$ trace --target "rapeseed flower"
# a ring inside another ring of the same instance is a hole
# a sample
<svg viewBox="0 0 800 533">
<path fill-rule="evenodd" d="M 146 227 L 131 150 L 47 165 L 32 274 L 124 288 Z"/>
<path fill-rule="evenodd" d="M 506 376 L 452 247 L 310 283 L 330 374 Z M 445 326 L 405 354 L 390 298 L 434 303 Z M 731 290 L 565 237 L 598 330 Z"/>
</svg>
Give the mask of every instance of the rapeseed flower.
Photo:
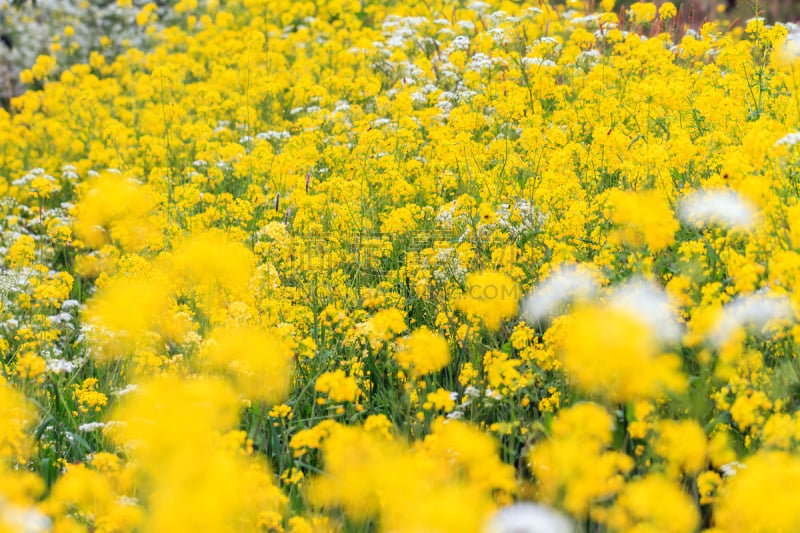
<svg viewBox="0 0 800 533">
<path fill-rule="evenodd" d="M 561 357 L 566 371 L 578 387 L 590 393 L 600 394 L 616 401 L 626 401 L 657 396 L 666 391 L 682 392 L 687 387 L 686 378 L 680 370 L 680 360 L 676 355 L 662 353 L 656 332 L 644 321 L 630 311 L 605 307 L 594 304 L 584 306 L 565 318 L 569 325 L 569 334 L 560 342 Z"/>
<path fill-rule="evenodd" d="M 755 532 L 778 531 L 788 531 L 800 526 L 800 515 L 796 507 L 790 503 L 794 501 L 797 485 L 796 481 L 800 472 L 800 465 L 794 456 L 785 452 L 775 451 L 762 451 L 754 456 L 733 476 L 724 484 L 715 509 L 715 526 L 722 531 L 751 531 Z M 772 487 L 775 493 L 763 490 L 767 486 Z M 782 497 L 774 497 L 778 493 Z"/>
<path fill-rule="evenodd" d="M 699 520 L 699 513 L 690 498 L 680 490 L 679 486 L 657 475 L 651 475 L 628 484 L 618 498 L 609 516 L 609 525 L 617 531 L 660 531 L 676 533 L 689 533 L 697 530 Z"/>
<path fill-rule="evenodd" d="M 202 362 L 223 373 L 230 376 L 236 391 L 248 399 L 276 403 L 282 401 L 288 393 L 293 363 L 293 353 L 285 341 L 275 332 L 271 333 L 254 327 L 222 327 L 211 332 L 199 355 Z"/>
<path fill-rule="evenodd" d="M 352 377 L 346 375 L 341 369 L 336 371 L 324 373 L 318 377 L 315 383 L 315 390 L 320 393 L 325 394 L 328 400 L 337 403 L 355 402 L 360 394 L 360 390 L 357 381 Z"/>
<path fill-rule="evenodd" d="M 534 446 L 529 455 L 530 468 L 537 481 L 538 495 L 543 501 L 560 506 L 574 516 L 587 517 L 594 502 L 614 495 L 626 485 L 622 476 L 633 468 L 633 461 L 628 455 L 608 450 L 612 437 L 613 419 L 603 408 L 596 404 L 584 403 L 562 411 L 553 423 L 553 437 Z"/>
<path fill-rule="evenodd" d="M 679 229 L 679 225 L 666 198 L 654 191 L 637 193 L 629 191 L 614 190 L 609 193 L 607 215 L 614 223 L 618 227 L 616 235 L 611 234 L 620 241 L 636 246 L 646 245 L 652 252 L 657 252 L 671 245 L 674 241 L 674 234 Z"/>
<path fill-rule="evenodd" d="M 469 275 L 466 280 L 466 287 L 464 295 L 457 303 L 458 308 L 469 315 L 479 318 L 489 330 L 498 330 L 503 322 L 515 316 L 518 310 L 519 300 L 518 288 L 515 282 L 505 274 L 498 272 L 483 272 Z"/>
<path fill-rule="evenodd" d="M 409 371 L 415 376 L 423 376 L 439 370 L 446 366 L 450 360 L 450 351 L 446 340 L 442 336 L 423 327 L 412 332 L 407 338 L 403 339 L 395 357 L 401 367 Z"/>
</svg>

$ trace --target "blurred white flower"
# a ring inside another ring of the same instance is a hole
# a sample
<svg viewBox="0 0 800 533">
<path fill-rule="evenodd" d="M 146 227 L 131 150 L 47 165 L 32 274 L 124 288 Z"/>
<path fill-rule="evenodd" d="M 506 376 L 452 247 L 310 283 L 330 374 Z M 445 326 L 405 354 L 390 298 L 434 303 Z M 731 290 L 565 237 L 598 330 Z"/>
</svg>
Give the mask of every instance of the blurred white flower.
<svg viewBox="0 0 800 533">
<path fill-rule="evenodd" d="M 800 132 L 792 132 L 785 135 L 777 141 L 776 140 L 775 146 L 779 146 L 784 145 L 790 148 L 799 142 L 800 142 Z"/>
<path fill-rule="evenodd" d="M 464 392 L 465 395 L 474 398 L 480 397 L 481 395 L 480 390 L 475 387 L 471 385 L 467 386 Z"/>
<path fill-rule="evenodd" d="M 543 505 L 532 503 L 516 503 L 501 509 L 493 515 L 484 528 L 484 533 L 571 533 L 576 530 L 571 520 L 561 513 Z"/>
<path fill-rule="evenodd" d="M 780 52 L 786 60 L 793 61 L 800 58 L 800 26 L 792 23 L 788 23 L 784 25 L 787 29 L 787 34 L 784 42 L 780 49 Z"/>
<path fill-rule="evenodd" d="M 112 393 L 116 396 L 121 397 L 133 392 L 137 391 L 139 389 L 138 385 L 134 384 L 127 384 L 124 388 L 117 390 Z"/>
<path fill-rule="evenodd" d="M 34 533 L 50 531 L 52 524 L 49 518 L 33 508 L 26 508 L 18 506 L 0 499 L 0 525 L 4 526 L 3 531 L 16 531 L 22 533 Z"/>
<path fill-rule="evenodd" d="M 740 470 L 746 468 L 746 465 L 737 461 L 732 462 L 721 465 L 720 469 L 725 477 L 729 477 L 734 475 Z"/>
<path fill-rule="evenodd" d="M 632 313 L 647 324 L 654 333 L 657 338 L 663 342 L 676 342 L 682 337 L 682 328 L 677 318 L 676 312 L 665 291 L 653 283 L 645 280 L 641 279 L 628 282 L 614 289 L 609 298 L 609 305 L 613 308 Z"/>
<path fill-rule="evenodd" d="M 105 428 L 107 424 L 100 422 L 91 422 L 89 423 L 85 423 L 79 426 L 79 431 L 84 432 L 90 432 L 101 429 Z"/>
<path fill-rule="evenodd" d="M 598 286 L 590 270 L 582 265 L 569 265 L 552 272 L 543 283 L 536 287 L 532 293 L 526 297 L 523 303 L 523 317 L 529 322 L 534 323 L 545 319 L 556 313 L 565 305 L 576 299 L 587 299 L 591 297 L 597 292 Z"/>
<path fill-rule="evenodd" d="M 724 306 L 720 317 L 709 333 L 709 340 L 715 347 L 720 347 L 740 328 L 750 326 L 762 330 L 772 322 L 778 320 L 789 320 L 793 316 L 790 302 L 787 296 L 774 295 L 767 293 L 758 293 L 753 295 L 741 296 Z"/>
<path fill-rule="evenodd" d="M 692 193 L 682 200 L 680 210 L 681 218 L 687 223 L 696 227 L 704 227 L 711 224 L 719 224 L 729 229 L 750 229 L 755 225 L 757 217 L 756 208 L 748 201 L 733 191 L 723 190 L 706 190 Z"/>
</svg>

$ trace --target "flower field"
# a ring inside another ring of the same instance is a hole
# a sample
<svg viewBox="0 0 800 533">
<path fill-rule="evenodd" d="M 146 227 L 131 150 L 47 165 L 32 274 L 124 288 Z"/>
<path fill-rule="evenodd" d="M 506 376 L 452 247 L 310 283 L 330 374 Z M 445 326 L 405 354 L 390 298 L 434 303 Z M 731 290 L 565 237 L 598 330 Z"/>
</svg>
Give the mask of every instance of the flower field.
<svg viewBox="0 0 800 533">
<path fill-rule="evenodd" d="M 48 39 L 48 50 L 18 72 L 0 117 L 0 532 L 141 532 L 675 533 L 800 532 L 800 149 L 800 25 L 751 20 L 696 21 L 687 7 L 664 3 L 467 1 L 453 0 L 186 0 L 160 5 L 121 1 L 99 8 L 98 23 L 80 25 L 81 10 L 48 21 L 65 25 Z"/>
</svg>

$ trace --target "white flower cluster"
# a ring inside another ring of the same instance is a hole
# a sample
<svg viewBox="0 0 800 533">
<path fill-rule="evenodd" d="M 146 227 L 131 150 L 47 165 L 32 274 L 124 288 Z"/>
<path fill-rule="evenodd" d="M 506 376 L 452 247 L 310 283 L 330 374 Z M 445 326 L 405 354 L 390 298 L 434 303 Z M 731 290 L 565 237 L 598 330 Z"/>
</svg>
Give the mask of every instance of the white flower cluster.
<svg viewBox="0 0 800 533">
<path fill-rule="evenodd" d="M 150 39 L 145 28 L 136 25 L 135 16 L 149 0 L 132 0 L 133 7 L 120 7 L 115 0 L 84 2 L 76 0 L 41 0 L 12 3 L 8 0 L 0 0 L 0 35 L 4 38 L 0 45 L 0 101 L 21 93 L 25 87 L 19 80 L 21 71 L 32 66 L 39 55 L 50 54 L 50 46 L 56 36 L 64 51 L 58 55 L 58 67 L 63 70 L 75 64 L 86 64 L 92 52 L 100 53 L 109 61 L 124 51 L 124 47 L 143 49 Z M 159 9 L 159 25 L 164 26 L 170 25 L 175 16 L 173 8 Z M 71 26 L 74 33 L 67 38 L 63 34 L 65 26 Z M 111 41 L 103 45 L 100 40 L 105 36 Z"/>
<path fill-rule="evenodd" d="M 591 271 L 582 265 L 567 265 L 553 272 L 523 301 L 523 316 L 528 322 L 535 323 L 546 319 L 554 315 L 573 300 L 585 300 L 594 296 L 598 289 L 598 285 Z"/>
<path fill-rule="evenodd" d="M 755 226 L 757 219 L 757 212 L 755 207 L 746 199 L 732 191 L 726 190 L 702 190 L 691 194 L 682 200 L 680 211 L 681 217 L 687 223 L 699 228 L 714 224 L 720 225 L 728 229 L 751 229 Z"/>
<path fill-rule="evenodd" d="M 759 292 L 754 294 L 741 296 L 724 306 L 720 315 L 709 334 L 709 341 L 716 347 L 721 347 L 738 331 L 747 327 L 754 328 L 757 333 L 768 334 L 770 326 L 785 323 L 793 318 L 792 308 L 788 297 L 767 292 Z"/>
</svg>

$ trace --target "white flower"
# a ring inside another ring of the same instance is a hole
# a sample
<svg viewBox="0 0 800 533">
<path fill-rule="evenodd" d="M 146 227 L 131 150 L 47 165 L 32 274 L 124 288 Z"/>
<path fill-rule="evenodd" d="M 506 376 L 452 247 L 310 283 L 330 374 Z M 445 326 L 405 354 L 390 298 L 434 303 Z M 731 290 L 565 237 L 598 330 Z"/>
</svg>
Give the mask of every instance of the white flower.
<svg viewBox="0 0 800 533">
<path fill-rule="evenodd" d="M 489 3 L 478 1 L 477 1 L 470 3 L 468 6 L 469 9 L 480 13 L 484 11 L 490 7 Z"/>
<path fill-rule="evenodd" d="M 735 475 L 740 469 L 746 468 L 745 464 L 735 461 L 722 465 L 721 465 L 720 469 L 725 477 L 729 477 Z"/>
<path fill-rule="evenodd" d="M 46 362 L 46 367 L 47 371 L 57 374 L 64 373 L 69 373 L 73 371 L 84 363 L 84 359 L 78 359 L 74 361 L 69 361 L 62 359 L 48 359 Z"/>
<path fill-rule="evenodd" d="M 541 57 L 524 57 L 522 60 L 522 64 L 527 67 L 534 66 L 550 67 L 554 67 L 557 65 L 552 60 L 540 58 Z"/>
<path fill-rule="evenodd" d="M 470 31 L 474 31 L 475 29 L 475 24 L 472 22 L 468 20 L 460 20 L 456 22 L 456 24 L 460 29 Z"/>
<path fill-rule="evenodd" d="M 372 121 L 371 126 L 376 129 L 381 128 L 381 127 L 392 123 L 392 120 L 389 118 L 379 118 Z"/>
<path fill-rule="evenodd" d="M 49 320 L 52 326 L 57 327 L 65 324 L 69 326 L 73 318 L 71 314 L 66 312 L 62 312 L 55 315 L 48 316 L 48 320 Z"/>
<path fill-rule="evenodd" d="M 51 527 L 51 520 L 46 516 L 42 514 L 34 508 L 26 508 L 15 505 L 0 498 L 0 524 L 10 528 L 9 531 L 16 531 L 22 533 L 34 533 L 50 531 Z"/>
<path fill-rule="evenodd" d="M 467 68 L 471 70 L 477 71 L 481 71 L 491 69 L 492 65 L 492 59 L 483 53 L 477 53 L 472 56 L 470 63 Z"/>
<path fill-rule="evenodd" d="M 529 322 L 534 323 L 545 319 L 556 313 L 566 304 L 576 299 L 587 299 L 593 296 L 597 291 L 597 283 L 588 268 L 578 265 L 569 265 L 561 268 L 550 274 L 547 279 L 534 290 L 523 302 L 523 317 Z"/>
<path fill-rule="evenodd" d="M 490 399 L 497 400 L 501 400 L 503 399 L 503 395 L 493 389 L 487 388 L 485 392 L 485 396 Z"/>
<path fill-rule="evenodd" d="M 86 423 L 79 426 L 79 431 L 84 432 L 91 432 L 96 430 L 105 428 L 107 424 L 100 422 L 89 422 L 91 423 Z"/>
<path fill-rule="evenodd" d="M 575 531 L 575 526 L 567 516 L 551 508 L 535 503 L 516 503 L 501 509 L 492 516 L 484 528 L 484 533 L 571 533 Z"/>
<path fill-rule="evenodd" d="M 574 25 L 584 25 L 593 23 L 600 18 L 599 14 L 594 13 L 589 15 L 585 16 L 574 17 L 569 20 Z"/>
<path fill-rule="evenodd" d="M 334 111 L 334 113 L 337 113 L 351 110 L 351 107 L 348 101 L 338 101 L 335 106 Z"/>
<path fill-rule="evenodd" d="M 786 38 L 782 46 L 781 51 L 788 60 L 796 60 L 800 55 L 800 26 L 792 23 L 787 23 L 785 26 L 788 31 Z"/>
<path fill-rule="evenodd" d="M 113 392 L 114 396 L 121 397 L 135 391 L 139 389 L 138 385 L 134 384 L 129 384 L 123 388 Z"/>
<path fill-rule="evenodd" d="M 652 283 L 644 280 L 637 280 L 628 282 L 616 288 L 609 297 L 609 304 L 612 308 L 630 312 L 647 324 L 656 337 L 663 342 L 675 342 L 681 338 L 682 330 L 681 326 L 677 319 L 675 310 L 664 290 Z"/>
<path fill-rule="evenodd" d="M 755 207 L 748 201 L 732 191 L 724 190 L 707 190 L 698 191 L 687 196 L 681 203 L 680 213 L 683 220 L 689 224 L 700 228 L 712 224 L 719 224 L 729 229 L 751 229 L 755 224 L 757 216 Z"/>
<path fill-rule="evenodd" d="M 502 23 L 507 18 L 508 14 L 507 12 L 500 10 L 490 13 L 489 17 L 490 21 L 495 25 Z"/>
<path fill-rule="evenodd" d="M 800 142 L 800 132 L 792 132 L 785 135 L 777 141 L 776 140 L 775 146 L 779 146 L 784 145 L 790 148 L 799 142 Z"/>
<path fill-rule="evenodd" d="M 773 295 L 769 293 L 758 293 L 753 295 L 741 296 L 723 307 L 721 315 L 709 334 L 709 340 L 715 347 L 720 347 L 738 330 L 743 327 L 752 326 L 762 330 L 774 321 L 788 320 L 792 318 L 792 309 L 788 297 L 780 295 Z"/>
<path fill-rule="evenodd" d="M 81 304 L 78 300 L 70 299 L 66 300 L 64 300 L 61 305 L 61 309 L 65 311 L 67 311 L 74 308 L 79 308 Z"/>
<path fill-rule="evenodd" d="M 598 63 L 601 59 L 601 55 L 599 51 L 595 50 L 590 50 L 588 51 L 584 51 L 579 54 L 577 58 L 577 62 L 583 62 L 589 66 L 593 66 Z"/>
<path fill-rule="evenodd" d="M 469 37 L 463 35 L 455 37 L 451 43 L 451 47 L 455 50 L 468 50 L 470 45 L 470 41 Z"/>
<path fill-rule="evenodd" d="M 128 496 L 121 496 L 118 500 L 118 501 L 121 505 L 132 506 L 137 506 L 141 503 L 140 502 L 137 498 Z"/>
<path fill-rule="evenodd" d="M 467 386 L 464 392 L 465 395 L 474 398 L 480 397 L 480 391 L 475 387 L 471 385 L 470 385 L 468 386 Z"/>
</svg>

